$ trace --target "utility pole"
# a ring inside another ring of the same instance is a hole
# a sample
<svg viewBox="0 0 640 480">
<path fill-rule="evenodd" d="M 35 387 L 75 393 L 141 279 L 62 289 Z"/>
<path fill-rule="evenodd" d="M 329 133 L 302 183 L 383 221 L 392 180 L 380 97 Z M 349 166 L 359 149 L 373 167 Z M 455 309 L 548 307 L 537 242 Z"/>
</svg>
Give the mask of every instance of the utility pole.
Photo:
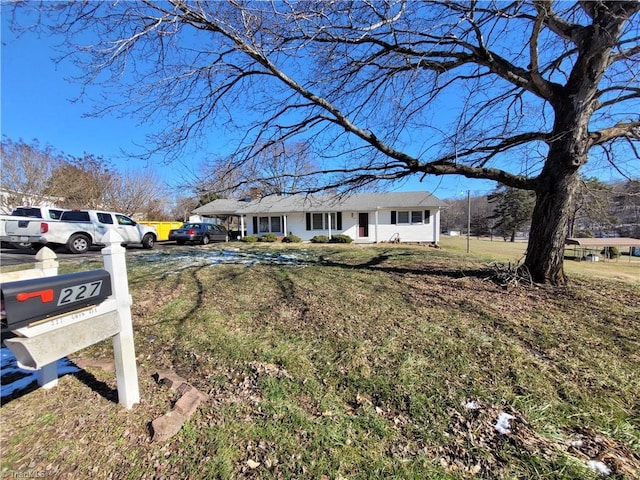
<svg viewBox="0 0 640 480">
<path fill-rule="evenodd" d="M 467 204 L 468 209 L 467 228 L 467 253 L 470 253 L 470 236 L 471 214 L 471 207 L 470 194 L 470 190 L 467 190 L 467 200 L 468 206 Z"/>
</svg>

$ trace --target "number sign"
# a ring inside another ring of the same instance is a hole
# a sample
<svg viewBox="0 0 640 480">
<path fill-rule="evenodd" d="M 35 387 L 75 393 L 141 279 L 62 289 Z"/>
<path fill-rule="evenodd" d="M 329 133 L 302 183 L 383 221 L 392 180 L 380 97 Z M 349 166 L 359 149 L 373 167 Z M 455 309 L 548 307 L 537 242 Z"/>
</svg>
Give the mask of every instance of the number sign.
<svg viewBox="0 0 640 480">
<path fill-rule="evenodd" d="M 106 270 L 95 270 L 78 273 L 3 283 L 1 286 L 6 315 L 4 328 L 15 329 L 43 320 L 86 307 L 99 304 L 112 294 L 110 275 Z"/>
</svg>

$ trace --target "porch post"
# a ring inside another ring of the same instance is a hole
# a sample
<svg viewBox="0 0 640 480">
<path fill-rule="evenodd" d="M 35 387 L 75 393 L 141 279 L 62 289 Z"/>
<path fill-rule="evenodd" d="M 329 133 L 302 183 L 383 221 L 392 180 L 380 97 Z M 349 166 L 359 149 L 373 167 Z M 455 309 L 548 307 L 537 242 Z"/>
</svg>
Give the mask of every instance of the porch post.
<svg viewBox="0 0 640 480">
<path fill-rule="evenodd" d="M 240 238 L 244 238 L 244 228 L 245 230 L 244 221 L 244 215 L 241 214 L 239 217 L 240 217 Z"/>
<path fill-rule="evenodd" d="M 375 221 L 375 227 L 374 232 L 375 230 L 375 235 L 374 242 L 377 243 L 378 243 L 378 224 L 379 220 L 378 216 L 379 210 L 380 207 L 377 207 L 375 211 L 374 217 Z"/>
</svg>

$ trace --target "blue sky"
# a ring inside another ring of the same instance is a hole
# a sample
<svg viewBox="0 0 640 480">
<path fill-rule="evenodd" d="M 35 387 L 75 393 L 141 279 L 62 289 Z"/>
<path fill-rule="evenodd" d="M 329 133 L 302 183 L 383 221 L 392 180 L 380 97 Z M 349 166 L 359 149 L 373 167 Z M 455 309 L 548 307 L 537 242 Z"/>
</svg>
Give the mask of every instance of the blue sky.
<svg viewBox="0 0 640 480">
<path fill-rule="evenodd" d="M 3 134 L 13 140 L 21 139 L 28 143 L 37 138 L 41 145 L 50 145 L 59 152 L 79 157 L 85 153 L 102 156 L 113 161 L 118 167 L 136 169 L 146 167 L 142 162 L 123 158 L 121 152 L 134 150 L 136 145 L 144 142 L 145 130 L 133 119 L 121 119 L 110 116 L 95 118 L 85 116 L 90 110 L 90 99 L 75 100 L 80 92 L 80 85 L 66 79 L 75 73 L 69 63 L 57 64 L 51 58 L 55 56 L 55 45 L 51 40 L 31 34 L 16 38 L 6 26 L 7 17 L 2 16 L 1 81 L 1 110 L 0 127 Z"/>
<path fill-rule="evenodd" d="M 38 139 L 41 145 L 49 145 L 59 152 L 75 156 L 81 156 L 86 153 L 104 157 L 123 171 L 140 169 L 148 166 L 143 161 L 124 157 L 122 151 L 135 152 L 142 151 L 136 145 L 144 144 L 148 127 L 131 118 L 118 118 L 107 115 L 97 118 L 87 116 L 93 106 L 92 97 L 102 95 L 99 89 L 89 90 L 84 98 L 77 99 L 81 90 L 80 85 L 69 80 L 74 74 L 74 67 L 68 62 L 56 64 L 52 59 L 56 55 L 54 41 L 29 33 L 17 38 L 7 27 L 7 18 L 2 16 L 1 81 L 1 133 L 13 140 L 21 139 L 27 142 Z M 427 190 L 442 198 L 465 198 L 469 189 L 472 195 L 482 195 L 492 190 L 496 184 L 490 181 L 470 180 L 460 176 L 427 177 L 420 183 L 420 176 L 394 188 L 400 190 Z M 153 162 L 153 168 L 170 186 L 175 186 L 186 169 L 195 169 L 201 159 L 192 157 L 180 159 L 180 164 L 164 165 L 160 159 Z"/>
</svg>

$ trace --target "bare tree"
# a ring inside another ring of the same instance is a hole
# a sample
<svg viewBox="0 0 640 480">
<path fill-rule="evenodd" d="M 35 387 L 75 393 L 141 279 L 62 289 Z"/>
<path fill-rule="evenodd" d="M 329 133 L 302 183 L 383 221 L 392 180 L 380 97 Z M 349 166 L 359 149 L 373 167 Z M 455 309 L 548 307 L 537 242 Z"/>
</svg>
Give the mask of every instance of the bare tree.
<svg viewBox="0 0 640 480">
<path fill-rule="evenodd" d="M 3 137 L 0 148 L 1 168 L 1 185 L 6 194 L 2 199 L 8 204 L 0 206 L 5 210 L 10 206 L 23 205 L 30 205 L 46 203 L 59 204 L 61 200 L 48 194 L 48 182 L 53 173 L 63 162 L 62 156 L 50 147 L 42 147 L 36 139 L 30 145 L 21 140 L 16 141 Z"/>
<path fill-rule="evenodd" d="M 195 198 L 184 196 L 180 196 L 182 197 L 177 198 L 175 204 L 171 210 L 171 220 L 187 221 L 191 212 L 198 207 L 198 202 Z"/>
<path fill-rule="evenodd" d="M 576 236 L 593 235 L 594 232 L 609 231 L 615 223 L 615 217 L 611 212 L 611 198 L 612 186 L 606 184 L 596 178 L 582 178 L 580 183 L 576 191 L 576 196 L 572 206 L 569 223 L 569 236 Z"/>
<path fill-rule="evenodd" d="M 138 2 L 71 2 L 39 5 L 38 14 L 69 42 L 85 40 L 89 31 L 97 36 L 95 45 L 79 45 L 75 58 L 87 72 L 87 82 L 105 79 L 105 92 L 114 94 L 111 107 L 148 118 L 172 119 L 155 139 L 154 151 L 165 150 L 179 157 L 188 145 L 197 145 L 213 129 L 231 139 L 237 134 L 237 161 L 257 157 L 270 146 L 299 138 L 313 145 L 324 176 L 319 188 L 347 188 L 384 180 L 401 180 L 411 176 L 452 174 L 494 180 L 510 187 L 535 191 L 536 199 L 525 263 L 537 282 L 566 283 L 562 259 L 570 209 L 583 165 L 601 158 L 621 173 L 636 173 L 640 132 L 638 74 L 640 1 L 553 2 L 549 1 L 484 2 L 443 0 L 412 2 L 401 0 L 346 2 L 152 1 Z M 539 153 L 539 162 L 522 162 L 534 152 Z"/>
<path fill-rule="evenodd" d="M 166 202 L 167 194 L 157 173 L 152 170 L 122 171 L 113 177 L 104 196 L 104 203 L 111 209 L 132 216 L 141 216 L 147 219 L 160 220 L 166 216 L 168 208 Z"/>
<path fill-rule="evenodd" d="M 258 192 L 262 195 L 268 195 L 273 194 L 280 195 L 292 192 L 300 192 L 318 188 L 316 174 L 318 167 L 309 157 L 309 146 L 303 142 L 293 142 L 289 144 L 272 144 L 261 149 L 257 155 L 238 161 L 233 156 L 205 161 L 201 166 L 197 175 L 188 176 L 184 186 L 193 190 L 197 195 L 201 196 L 205 193 L 215 192 L 218 196 L 226 198 L 249 198 L 253 192 Z"/>
<path fill-rule="evenodd" d="M 104 157 L 86 154 L 82 157 L 66 157 L 51 174 L 47 181 L 47 187 L 46 192 L 50 195 L 60 197 L 62 207 L 74 209 L 96 209 L 109 208 L 106 200 L 109 194 L 114 188 L 114 183 L 118 181 L 118 174 Z"/>
</svg>

